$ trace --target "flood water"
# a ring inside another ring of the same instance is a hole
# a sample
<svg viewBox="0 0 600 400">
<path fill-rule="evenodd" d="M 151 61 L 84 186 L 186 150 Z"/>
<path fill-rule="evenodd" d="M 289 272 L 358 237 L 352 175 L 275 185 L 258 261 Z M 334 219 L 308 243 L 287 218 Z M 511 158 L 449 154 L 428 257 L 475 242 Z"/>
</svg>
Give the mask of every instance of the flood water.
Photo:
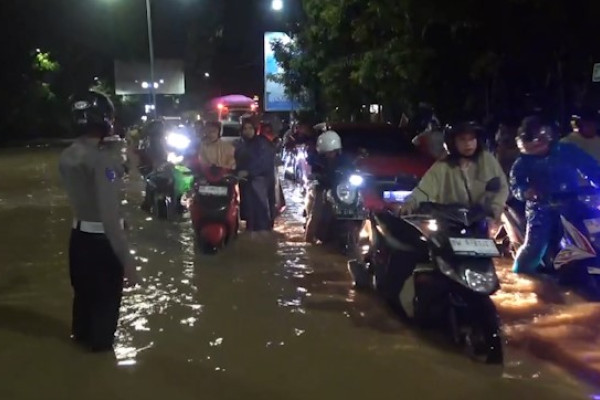
<svg viewBox="0 0 600 400">
<path fill-rule="evenodd" d="M 169 223 L 152 220 L 136 208 L 141 198 L 142 183 L 134 175 L 126 185 L 126 208 L 133 247 L 139 257 L 144 286 L 125 293 L 115 355 L 87 354 L 69 342 L 71 292 L 68 279 L 66 252 L 71 216 L 57 177 L 58 149 L 38 148 L 0 151 L 0 361 L 0 399 L 234 399 L 346 399 L 398 398 L 413 399 L 593 399 L 594 390 L 574 377 L 583 370 L 568 363 L 600 364 L 600 354 L 596 351 L 600 311 L 569 296 L 515 277 L 501 268 L 505 290 L 495 297 L 506 321 L 505 331 L 510 342 L 504 368 L 484 366 L 471 362 L 465 356 L 403 324 L 371 295 L 353 292 L 344 257 L 301 242 L 300 193 L 287 187 L 288 207 L 272 238 L 254 241 L 243 235 L 230 247 L 214 257 L 195 253 L 190 223 Z M 563 356 L 570 347 L 575 357 Z"/>
</svg>

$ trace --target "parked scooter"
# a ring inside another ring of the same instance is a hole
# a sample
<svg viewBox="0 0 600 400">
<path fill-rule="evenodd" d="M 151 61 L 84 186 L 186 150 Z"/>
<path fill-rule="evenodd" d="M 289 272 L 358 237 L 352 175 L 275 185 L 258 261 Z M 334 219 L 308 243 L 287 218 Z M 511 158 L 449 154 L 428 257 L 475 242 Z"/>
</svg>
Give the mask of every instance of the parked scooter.
<svg viewBox="0 0 600 400">
<path fill-rule="evenodd" d="M 239 209 L 238 178 L 232 174 L 231 170 L 213 166 L 200 165 L 194 172 L 194 180 L 191 198 L 188 205 L 198 246 L 206 253 L 212 254 L 216 252 L 237 236 L 239 230 L 240 218 Z"/>
<path fill-rule="evenodd" d="M 503 363 L 503 354 L 498 315 L 490 296 L 499 289 L 499 282 L 492 259 L 500 254 L 495 242 L 489 238 L 486 220 L 487 215 L 482 208 L 469 209 L 461 205 L 445 205 L 433 203 L 423 203 L 415 215 L 396 217 L 390 210 L 373 213 L 363 227 L 360 234 L 363 258 L 349 262 L 349 269 L 358 288 L 373 287 L 391 306 L 422 327 L 435 327 L 449 332 L 453 341 L 465 349 L 472 358 L 488 363 Z M 487 191 L 498 192 L 501 183 L 493 179 L 488 184 Z"/>
<path fill-rule="evenodd" d="M 563 193 L 551 196 L 548 200 L 548 206 L 554 209 L 560 217 L 553 230 L 554 235 L 551 239 L 548 249 L 542 260 L 541 271 L 554 277 L 562 284 L 573 288 L 591 300 L 600 300 L 600 191 L 592 186 L 583 188 L 575 193 Z M 524 207 L 520 207 L 516 204 L 507 205 L 503 218 L 503 226 L 496 239 L 506 253 L 514 257 L 524 241 L 526 226 L 526 219 L 524 213 Z"/>
</svg>

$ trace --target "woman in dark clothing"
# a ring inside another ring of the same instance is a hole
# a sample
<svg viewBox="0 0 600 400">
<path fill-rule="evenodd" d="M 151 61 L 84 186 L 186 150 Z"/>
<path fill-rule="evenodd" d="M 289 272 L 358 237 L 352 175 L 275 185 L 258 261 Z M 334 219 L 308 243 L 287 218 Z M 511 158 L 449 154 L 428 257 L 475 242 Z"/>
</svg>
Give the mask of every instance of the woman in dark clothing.
<svg viewBox="0 0 600 400">
<path fill-rule="evenodd" d="M 242 214 L 245 218 L 247 223 L 247 230 L 252 233 L 257 232 L 269 232 L 272 228 L 272 223 L 269 190 L 270 190 L 275 161 L 275 154 L 272 146 L 266 138 L 256 134 L 256 130 L 251 121 L 247 120 L 242 123 L 242 140 L 236 150 L 236 163 L 239 177 L 246 180 L 240 184 Z"/>
</svg>

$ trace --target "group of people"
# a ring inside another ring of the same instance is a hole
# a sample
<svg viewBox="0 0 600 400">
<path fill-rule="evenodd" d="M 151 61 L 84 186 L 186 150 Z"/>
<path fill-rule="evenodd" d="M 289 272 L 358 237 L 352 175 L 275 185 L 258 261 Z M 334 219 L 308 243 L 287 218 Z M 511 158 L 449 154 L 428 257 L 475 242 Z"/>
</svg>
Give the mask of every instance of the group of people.
<svg viewBox="0 0 600 400">
<path fill-rule="evenodd" d="M 424 201 L 487 207 L 490 217 L 496 219 L 500 217 L 509 198 L 525 203 L 527 227 L 524 245 L 519 250 L 513 268 L 514 272 L 531 274 L 536 273 L 550 242 L 553 228 L 560 217 L 560 210 L 549 204 L 550 197 L 562 193 L 577 193 L 583 185 L 600 185 L 600 137 L 598 137 L 597 112 L 591 110 L 574 116 L 572 120 L 572 132 L 561 141 L 556 128 L 539 116 L 530 116 L 524 119 L 511 138 L 509 126 L 500 126 L 496 150 L 497 158 L 485 148 L 485 130 L 479 125 L 469 122 L 446 128 L 444 134 L 445 155 L 431 167 L 403 205 L 400 213 L 410 214 Z M 492 194 L 486 192 L 486 183 L 493 178 L 500 178 L 500 190 Z M 563 207 L 573 207 L 573 204 L 564 204 Z"/>
<path fill-rule="evenodd" d="M 547 204 L 548 197 L 558 192 L 577 191 L 583 178 L 590 183 L 600 183 L 600 139 L 597 135 L 596 114 L 590 113 L 573 118 L 573 132 L 560 142 L 557 130 L 537 116 L 526 117 L 521 123 L 511 144 L 509 127 L 505 127 L 496 149 L 496 158 L 485 146 L 484 131 L 477 123 L 467 122 L 447 127 L 444 131 L 444 146 L 447 153 L 431 167 L 400 209 L 403 214 L 414 212 L 423 201 L 469 205 L 487 208 L 490 218 L 499 219 L 510 196 L 526 203 L 527 229 L 525 243 L 519 252 L 514 267 L 515 272 L 534 273 L 550 241 L 552 221 L 560 217 L 558 212 Z M 89 91 L 76 98 L 72 106 L 73 117 L 80 136 L 60 157 L 59 170 L 74 214 L 69 250 L 70 279 L 74 291 L 72 338 L 92 351 L 106 351 L 112 349 L 124 281 L 135 285 L 138 281 L 135 263 L 127 243 L 124 224 L 119 209 L 117 166 L 102 140 L 113 131 L 114 108 L 108 97 L 99 92 Z M 235 145 L 220 139 L 221 125 L 217 122 L 209 122 L 199 128 L 200 140 L 194 158 L 199 162 L 233 170 L 240 180 L 242 214 L 253 237 L 272 230 L 277 211 L 275 162 L 276 144 L 268 134 L 258 134 L 256 125 L 250 119 L 242 122 L 240 139 Z M 343 155 L 341 138 L 334 131 L 327 131 L 318 137 L 311 165 L 325 183 L 336 169 L 353 161 Z M 486 192 L 486 182 L 499 177 L 500 189 L 492 193 Z"/>
<path fill-rule="evenodd" d="M 251 237 L 265 236 L 274 228 L 274 221 L 281 203 L 277 197 L 276 156 L 276 144 L 269 135 L 259 133 L 254 120 L 246 119 L 241 124 L 240 140 L 233 142 L 222 140 L 220 136 L 221 130 L 221 123 L 217 121 L 209 121 L 196 127 L 199 135 L 199 143 L 190 163 L 192 169 L 196 162 L 206 165 L 215 166 L 233 171 L 240 180 L 240 201 L 242 219 L 246 221 L 246 228 Z"/>
<path fill-rule="evenodd" d="M 135 259 L 132 255 L 126 237 L 126 225 L 120 209 L 119 182 L 121 165 L 116 161 L 111 148 L 105 140 L 113 134 L 115 109 L 110 99 L 105 94 L 95 91 L 88 91 L 75 96 L 71 110 L 78 137 L 74 143 L 62 152 L 59 162 L 59 172 L 73 212 L 72 228 L 69 245 L 69 268 L 71 284 L 74 293 L 72 312 L 72 339 L 78 344 L 93 352 L 112 351 L 124 283 L 133 286 L 139 283 Z M 268 133 L 268 127 L 263 126 L 266 135 L 259 134 L 256 124 L 251 120 L 244 120 L 241 128 L 240 140 L 233 144 L 220 139 L 221 126 L 219 122 L 209 122 L 198 127 L 199 143 L 190 161 L 191 168 L 198 162 L 231 170 L 240 178 L 241 205 L 243 217 L 252 236 L 262 236 L 273 229 L 274 219 L 281 204 L 277 202 L 275 166 L 276 141 Z M 150 168 L 155 168 L 166 156 L 159 150 L 162 146 L 159 133 L 153 136 L 154 162 L 150 162 Z M 159 132 L 160 124 L 155 124 L 154 129 Z"/>
</svg>

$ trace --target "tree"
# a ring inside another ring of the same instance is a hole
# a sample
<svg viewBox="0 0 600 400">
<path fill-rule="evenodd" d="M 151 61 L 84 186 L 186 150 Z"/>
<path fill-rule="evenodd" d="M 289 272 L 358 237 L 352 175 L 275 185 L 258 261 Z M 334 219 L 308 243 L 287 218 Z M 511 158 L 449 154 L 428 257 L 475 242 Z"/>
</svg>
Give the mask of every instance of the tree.
<svg viewBox="0 0 600 400">
<path fill-rule="evenodd" d="M 598 90 L 590 85 L 589 76 L 593 62 L 599 55 L 599 45 L 587 39 L 594 34 L 595 17 L 600 11 L 600 3 L 582 0 L 546 2 L 538 0 L 489 0 L 483 8 L 480 2 L 473 0 L 446 1 L 442 0 L 379 0 L 363 1 L 303 0 L 304 22 L 294 36 L 296 44 L 277 47 L 276 57 L 287 72 L 283 78 L 290 91 L 297 93 L 304 89 L 314 94 L 320 91 L 322 106 L 329 110 L 342 109 L 341 116 L 360 115 L 360 108 L 369 102 L 383 104 L 385 109 L 394 111 L 387 114 L 387 119 L 393 120 L 416 103 L 424 100 L 433 103 L 446 119 L 527 112 L 522 103 L 528 93 L 539 99 L 552 115 L 564 115 L 570 105 Z"/>
</svg>

